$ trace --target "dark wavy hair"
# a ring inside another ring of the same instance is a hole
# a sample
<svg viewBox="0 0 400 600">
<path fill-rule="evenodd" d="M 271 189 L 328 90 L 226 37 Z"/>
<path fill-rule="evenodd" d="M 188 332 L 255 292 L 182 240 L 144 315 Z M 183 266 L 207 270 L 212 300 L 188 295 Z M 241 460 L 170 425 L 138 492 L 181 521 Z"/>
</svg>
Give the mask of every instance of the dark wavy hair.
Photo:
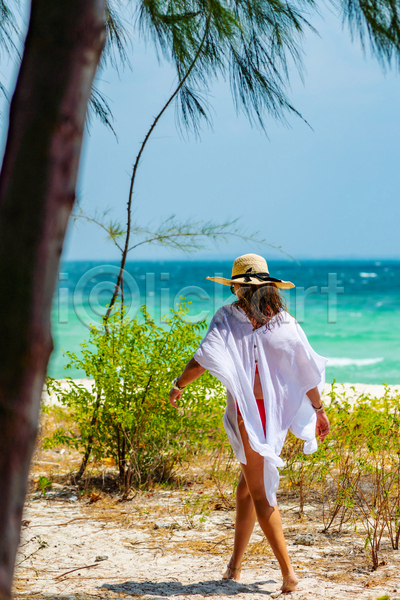
<svg viewBox="0 0 400 600">
<path fill-rule="evenodd" d="M 285 299 L 281 296 L 278 288 L 272 283 L 258 285 L 246 284 L 240 284 L 240 288 L 237 292 L 238 300 L 232 304 L 242 309 L 246 314 L 252 323 L 254 328 L 258 328 L 265 325 L 267 330 L 271 328 L 270 320 L 282 310 L 286 310 L 286 304 Z"/>
</svg>

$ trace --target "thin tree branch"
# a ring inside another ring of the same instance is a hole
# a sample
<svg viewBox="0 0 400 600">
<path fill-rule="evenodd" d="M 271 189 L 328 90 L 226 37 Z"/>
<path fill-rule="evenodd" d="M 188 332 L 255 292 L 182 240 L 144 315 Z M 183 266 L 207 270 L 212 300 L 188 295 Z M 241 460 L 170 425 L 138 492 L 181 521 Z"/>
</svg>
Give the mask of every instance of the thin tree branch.
<svg viewBox="0 0 400 600">
<path fill-rule="evenodd" d="M 248 237 L 238 233 L 234 232 L 224 232 L 212 234 L 205 232 L 179 232 L 168 234 L 163 234 L 159 235 L 155 234 L 154 237 L 143 240 L 132 246 L 128 249 L 128 252 L 142 245 L 156 241 L 169 240 L 169 243 L 175 243 L 173 238 L 178 237 L 209 237 L 210 235 L 214 235 L 229 236 L 236 237 L 244 241 L 250 240 L 254 241 L 253 237 Z M 276 249 L 282 252 L 286 256 L 295 260 L 292 256 L 287 253 L 280 248 L 264 241 L 261 241 L 257 243 L 263 243 L 271 248 Z M 176 243 L 174 244 L 179 246 L 178 247 L 182 249 L 182 247 Z"/>
<path fill-rule="evenodd" d="M 204 35 L 201 43 L 193 60 L 184 77 L 180 80 L 179 84 L 164 106 L 155 118 L 141 145 L 140 149 L 133 167 L 129 191 L 127 206 L 127 227 L 125 243 L 121 258 L 120 269 L 114 291 L 108 309 L 104 318 L 105 322 L 108 320 L 113 306 L 118 295 L 119 290 L 122 289 L 123 281 L 123 274 L 127 256 L 129 249 L 129 245 L 131 230 L 131 213 L 134 185 L 138 168 L 143 152 L 150 137 L 161 118 L 175 98 L 189 77 L 195 65 L 201 54 L 207 37 L 211 14 L 210 12 L 207 19 Z"/>
<path fill-rule="evenodd" d="M 108 236 L 118 248 L 122 253 L 124 251 L 115 238 L 112 234 L 110 228 L 105 225 L 100 221 L 94 217 L 91 217 L 82 212 L 75 214 L 72 216 L 76 219 L 83 219 L 87 221 L 95 224 L 102 228 L 108 235 Z"/>
</svg>

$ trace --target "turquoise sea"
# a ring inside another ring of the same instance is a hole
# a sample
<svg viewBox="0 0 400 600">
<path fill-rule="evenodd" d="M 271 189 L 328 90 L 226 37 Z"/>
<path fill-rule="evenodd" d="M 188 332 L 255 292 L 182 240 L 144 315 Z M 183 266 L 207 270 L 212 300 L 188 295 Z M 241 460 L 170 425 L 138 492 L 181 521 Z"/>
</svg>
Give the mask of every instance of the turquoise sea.
<svg viewBox="0 0 400 600">
<path fill-rule="evenodd" d="M 269 260 L 270 275 L 295 283 L 296 288 L 285 293 L 289 310 L 300 322 L 315 350 L 328 358 L 327 381 L 380 384 L 400 384 L 400 261 L 301 261 L 300 265 L 294 262 Z M 206 276 L 221 275 L 230 277 L 232 261 L 214 261 L 186 260 L 142 261 L 126 263 L 125 296 L 131 307 L 131 317 L 137 314 L 141 305 L 146 304 L 147 309 L 159 323 L 181 295 L 192 301 L 190 315 L 193 320 L 205 318 L 209 321 L 216 309 L 224 303 L 234 301 L 229 288 L 206 280 Z M 79 352 L 80 343 L 88 337 L 90 323 L 99 321 L 111 296 L 119 263 L 72 261 L 62 263 L 52 313 L 55 349 L 51 358 L 49 371 L 51 376 L 59 378 L 70 376 L 77 378 L 86 376 L 81 371 L 64 371 L 63 349 Z"/>
</svg>

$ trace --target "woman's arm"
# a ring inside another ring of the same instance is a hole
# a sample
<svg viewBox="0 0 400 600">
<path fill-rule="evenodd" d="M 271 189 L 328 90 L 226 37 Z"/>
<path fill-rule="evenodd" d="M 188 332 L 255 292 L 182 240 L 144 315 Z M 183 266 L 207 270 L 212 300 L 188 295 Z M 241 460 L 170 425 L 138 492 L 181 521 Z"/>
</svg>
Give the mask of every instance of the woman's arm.
<svg viewBox="0 0 400 600">
<path fill-rule="evenodd" d="M 178 378 L 177 385 L 180 387 L 185 387 L 200 377 L 206 370 L 192 357 L 187 364 L 182 374 Z M 176 399 L 180 399 L 183 392 L 172 388 L 169 393 L 169 401 L 175 408 L 179 408 L 175 402 Z"/>
<path fill-rule="evenodd" d="M 322 406 L 322 402 L 321 400 L 319 391 L 317 387 L 313 388 L 307 392 L 307 395 L 310 400 L 313 407 L 318 409 Z"/>
<path fill-rule="evenodd" d="M 324 410 L 316 412 L 317 417 L 316 432 L 319 437 L 321 442 L 325 439 L 329 432 L 330 428 L 329 420 Z M 311 403 L 316 410 L 322 406 L 323 406 L 317 386 L 308 391 L 307 395 Z"/>
</svg>

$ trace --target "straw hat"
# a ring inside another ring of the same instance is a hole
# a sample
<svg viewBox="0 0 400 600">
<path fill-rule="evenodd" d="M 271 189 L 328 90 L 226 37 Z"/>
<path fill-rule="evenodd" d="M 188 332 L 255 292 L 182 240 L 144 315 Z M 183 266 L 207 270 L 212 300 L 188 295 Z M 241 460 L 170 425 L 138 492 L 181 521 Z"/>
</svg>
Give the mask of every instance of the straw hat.
<svg viewBox="0 0 400 600">
<path fill-rule="evenodd" d="M 279 288 L 292 288 L 296 286 L 291 282 L 270 277 L 267 262 L 263 257 L 255 254 L 245 254 L 235 259 L 232 269 L 232 275 L 230 279 L 219 277 L 207 277 L 208 280 L 214 281 L 229 286 L 235 283 L 244 284 L 261 285 L 267 283 L 274 283 Z"/>
</svg>

